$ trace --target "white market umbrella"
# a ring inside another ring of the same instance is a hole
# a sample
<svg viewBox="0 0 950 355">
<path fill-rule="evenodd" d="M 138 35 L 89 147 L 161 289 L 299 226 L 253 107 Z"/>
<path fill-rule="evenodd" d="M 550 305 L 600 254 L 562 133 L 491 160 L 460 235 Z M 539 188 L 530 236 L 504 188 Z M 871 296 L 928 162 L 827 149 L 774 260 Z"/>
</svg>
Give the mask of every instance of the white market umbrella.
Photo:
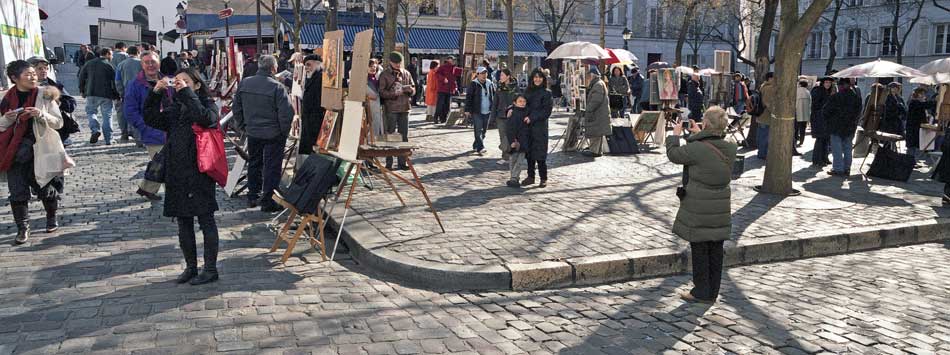
<svg viewBox="0 0 950 355">
<path fill-rule="evenodd" d="M 705 69 L 701 69 L 698 73 L 702 76 L 710 76 L 716 74 L 722 74 L 712 68 L 707 68 Z"/>
<path fill-rule="evenodd" d="M 950 73 L 937 73 L 935 74 L 931 74 L 924 76 L 911 79 L 910 82 L 913 83 L 930 85 L 945 84 L 950 83 Z"/>
<path fill-rule="evenodd" d="M 913 78 L 927 75 L 916 69 L 892 62 L 879 59 L 878 60 L 858 65 L 853 66 L 833 74 L 832 77 L 839 78 L 889 78 L 898 77 Z"/>
<path fill-rule="evenodd" d="M 679 66 L 674 69 L 678 71 L 682 74 L 689 75 L 690 75 L 694 74 L 694 70 L 690 67 L 684 66 Z"/>
<path fill-rule="evenodd" d="M 589 42 L 577 41 L 563 44 L 556 48 L 546 59 L 569 59 L 573 60 L 584 59 L 594 59 L 598 60 L 603 59 L 610 58 L 610 54 L 600 46 Z"/>
<path fill-rule="evenodd" d="M 950 58 L 945 58 L 930 62 L 920 67 L 919 70 L 924 73 L 927 74 L 950 73 Z"/>
</svg>

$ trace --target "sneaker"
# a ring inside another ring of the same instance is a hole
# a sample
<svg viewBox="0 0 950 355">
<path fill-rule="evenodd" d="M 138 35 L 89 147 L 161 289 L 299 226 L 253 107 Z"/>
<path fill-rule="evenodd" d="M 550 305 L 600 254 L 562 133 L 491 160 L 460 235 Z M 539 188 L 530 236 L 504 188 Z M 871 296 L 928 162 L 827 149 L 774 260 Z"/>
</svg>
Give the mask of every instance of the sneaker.
<svg viewBox="0 0 950 355">
<path fill-rule="evenodd" d="M 538 187 L 540 188 L 544 188 L 548 185 L 546 185 L 546 180 L 541 180 Z"/>
<path fill-rule="evenodd" d="M 521 185 L 519 183 L 516 179 L 511 179 L 506 182 L 506 185 L 509 187 L 516 188 L 520 188 Z"/>
<path fill-rule="evenodd" d="M 258 207 L 260 198 L 256 196 L 248 196 L 248 206 L 249 208 L 253 208 Z"/>
<path fill-rule="evenodd" d="M 487 150 L 486 149 L 482 149 L 478 152 L 481 154 L 483 154 L 487 153 Z"/>
<path fill-rule="evenodd" d="M 100 132 L 93 132 L 88 143 L 93 144 L 97 143 L 101 134 Z"/>
<path fill-rule="evenodd" d="M 535 184 L 535 181 L 533 177 L 528 177 L 521 182 L 521 186 L 529 186 Z"/>
<path fill-rule="evenodd" d="M 120 143 L 128 143 L 130 142 L 129 135 L 125 134 L 123 134 L 118 141 Z"/>
<path fill-rule="evenodd" d="M 507 165 L 508 163 L 508 161 L 504 159 L 501 159 L 496 162 L 497 165 Z"/>
<path fill-rule="evenodd" d="M 139 195 L 146 198 L 147 199 L 153 201 L 158 201 L 162 199 L 161 197 L 156 194 L 146 191 L 140 188 L 135 192 Z"/>
<path fill-rule="evenodd" d="M 479 156 L 482 156 L 483 155 L 481 151 L 477 150 L 473 150 L 473 153 Z"/>
</svg>

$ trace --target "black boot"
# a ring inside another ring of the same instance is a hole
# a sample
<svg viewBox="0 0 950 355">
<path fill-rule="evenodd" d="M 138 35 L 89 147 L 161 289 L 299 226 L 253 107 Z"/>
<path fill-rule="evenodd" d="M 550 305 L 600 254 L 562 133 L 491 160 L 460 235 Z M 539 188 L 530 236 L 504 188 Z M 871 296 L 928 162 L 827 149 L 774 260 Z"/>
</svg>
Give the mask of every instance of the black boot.
<svg viewBox="0 0 950 355">
<path fill-rule="evenodd" d="M 29 213 L 28 202 L 11 202 L 11 207 L 14 217 L 14 221 L 18 230 L 16 237 L 14 241 L 15 245 L 23 244 L 28 240 L 30 236 Z"/>
<path fill-rule="evenodd" d="M 200 285 L 216 281 L 219 278 L 216 266 L 218 251 L 218 232 L 215 221 L 212 214 L 199 217 L 199 221 L 203 235 L 204 263 L 204 267 L 201 273 L 190 281 L 190 285 Z"/>
<path fill-rule="evenodd" d="M 188 282 L 194 278 L 197 274 L 197 263 L 196 244 L 194 230 L 194 223 L 193 218 L 178 218 L 179 228 L 179 244 L 186 262 L 186 267 L 183 273 L 177 278 L 176 282 L 180 284 Z"/>
<path fill-rule="evenodd" d="M 42 200 L 46 214 L 46 232 L 50 233 L 54 232 L 58 230 L 58 223 L 56 214 L 58 209 L 58 201 L 55 197 L 50 199 Z"/>
</svg>

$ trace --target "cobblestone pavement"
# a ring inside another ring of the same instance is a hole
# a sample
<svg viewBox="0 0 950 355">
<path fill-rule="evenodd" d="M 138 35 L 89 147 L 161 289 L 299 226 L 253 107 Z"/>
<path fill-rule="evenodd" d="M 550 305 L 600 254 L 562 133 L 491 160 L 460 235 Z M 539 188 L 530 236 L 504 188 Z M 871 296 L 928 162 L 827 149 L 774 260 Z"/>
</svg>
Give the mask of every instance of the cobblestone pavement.
<svg viewBox="0 0 950 355">
<path fill-rule="evenodd" d="M 70 150 L 79 166 L 67 180 L 61 231 L 55 234 L 37 232 L 27 245 L 10 247 L 15 230 L 8 207 L 0 208 L 0 353 L 228 353 L 400 354 L 423 353 L 535 354 L 720 353 L 885 353 L 950 354 L 950 314 L 950 245 L 935 244 L 731 269 L 725 274 L 721 301 L 715 306 L 684 305 L 675 295 L 689 287 L 688 275 L 594 287 L 528 292 L 483 293 L 441 292 L 399 282 L 366 269 L 344 256 L 338 263 L 316 263 L 312 252 L 293 257 L 286 266 L 277 265 L 278 254 L 266 252 L 272 240 L 264 224 L 268 216 L 218 195 L 222 210 L 217 216 L 221 232 L 221 282 L 196 287 L 172 283 L 183 267 L 172 221 L 161 216 L 161 203 L 148 203 L 132 193 L 147 155 L 130 144 L 87 146 L 81 134 Z M 35 227 L 41 227 L 39 202 L 31 203 Z M 1 185 L 0 196 L 6 196 L 6 184 Z"/>
<path fill-rule="evenodd" d="M 670 232 L 678 206 L 673 190 L 680 182 L 682 168 L 668 162 L 663 148 L 633 156 L 605 156 L 594 160 L 575 153 L 557 152 L 549 155 L 550 182 L 546 189 L 532 188 L 517 190 L 505 186 L 507 168 L 495 164 L 499 157 L 497 131 L 489 131 L 486 145 L 491 148 L 487 156 L 476 156 L 470 149 L 473 138 L 471 129 L 446 129 L 425 123 L 421 114 L 411 116 L 411 139 L 421 147 L 414 160 L 447 230 L 442 234 L 419 194 L 411 194 L 404 209 L 388 189 L 361 190 L 355 199 L 355 209 L 392 242 L 385 248 L 419 259 L 453 264 L 474 265 L 535 262 L 657 248 L 682 248 L 685 243 Z M 733 184 L 734 240 L 815 233 L 835 233 L 853 228 L 925 220 L 950 216 L 950 209 L 939 209 L 939 193 L 942 186 L 928 179 L 923 172 L 915 173 L 908 184 L 878 179 L 871 181 L 855 176 L 847 180 L 833 177 L 810 167 L 810 150 L 802 148 L 809 160 L 794 158 L 793 177 L 796 187 L 805 191 L 802 197 L 784 199 L 755 193 L 751 186 L 761 184 L 765 164 L 751 155 L 746 161 L 746 174 Z M 566 126 L 567 114 L 561 112 L 553 120 L 551 132 L 552 145 Z M 852 171 L 858 171 L 859 158 Z"/>
</svg>

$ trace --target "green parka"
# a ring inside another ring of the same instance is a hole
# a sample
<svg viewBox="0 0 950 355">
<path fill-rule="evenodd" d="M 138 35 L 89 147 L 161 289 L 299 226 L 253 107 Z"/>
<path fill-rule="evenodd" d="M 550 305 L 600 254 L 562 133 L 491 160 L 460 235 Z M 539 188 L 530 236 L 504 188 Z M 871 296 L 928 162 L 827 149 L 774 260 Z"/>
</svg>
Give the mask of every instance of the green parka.
<svg viewBox="0 0 950 355">
<path fill-rule="evenodd" d="M 666 140 L 667 156 L 671 162 L 683 165 L 689 170 L 689 178 L 686 188 L 686 196 L 681 201 L 673 227 L 674 234 L 689 242 L 697 242 L 727 240 L 731 234 L 731 193 L 730 186 L 732 166 L 736 158 L 737 145 L 711 133 L 703 131 L 688 137 L 686 145 L 681 146 L 679 136 L 673 136 Z M 727 158 L 725 162 L 704 141 L 713 145 Z"/>
</svg>

